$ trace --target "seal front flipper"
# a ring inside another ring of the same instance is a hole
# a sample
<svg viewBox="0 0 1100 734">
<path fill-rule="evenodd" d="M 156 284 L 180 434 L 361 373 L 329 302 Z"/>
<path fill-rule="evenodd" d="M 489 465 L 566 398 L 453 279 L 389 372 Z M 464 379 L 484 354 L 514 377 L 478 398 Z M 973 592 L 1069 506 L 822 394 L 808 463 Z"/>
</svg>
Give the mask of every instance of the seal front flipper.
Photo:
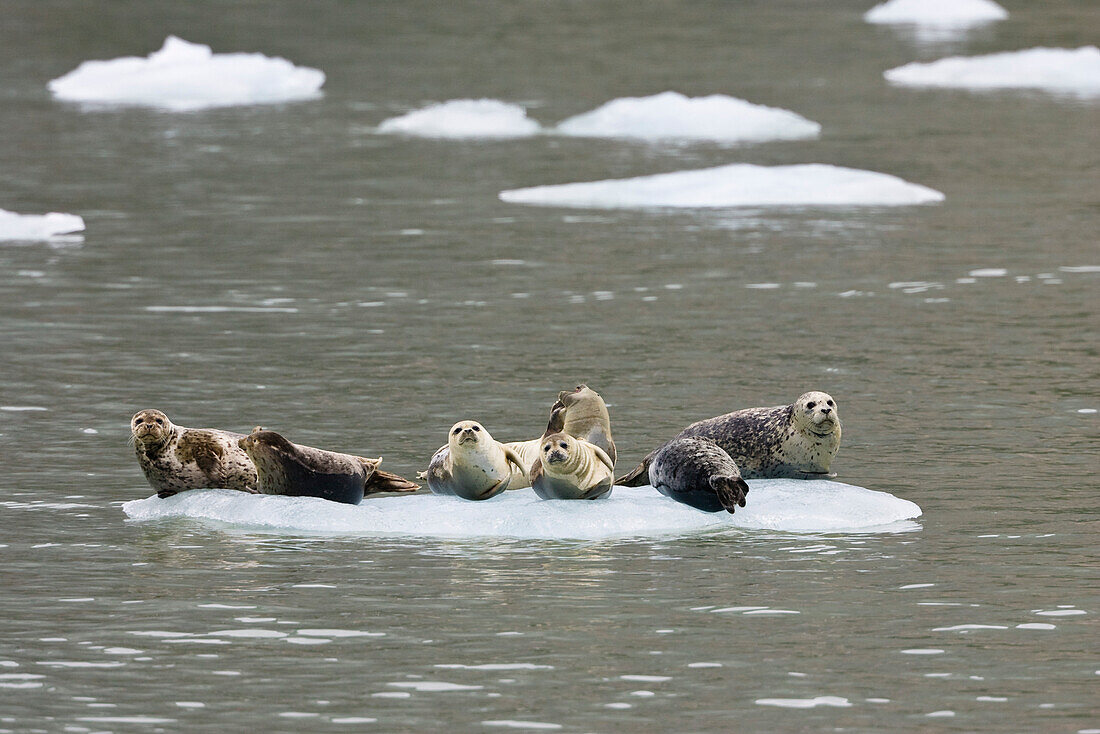
<svg viewBox="0 0 1100 734">
<path fill-rule="evenodd" d="M 746 507 L 746 496 L 749 490 L 747 483 L 743 479 L 721 476 L 710 477 L 709 483 L 716 493 L 719 500 L 724 509 L 734 515 L 736 506 Z"/>
<path fill-rule="evenodd" d="M 613 487 L 613 482 L 611 478 L 608 479 L 595 485 L 587 490 L 581 495 L 580 499 L 591 500 L 599 499 L 609 495 Z"/>
<path fill-rule="evenodd" d="M 656 452 L 656 450 L 647 455 L 637 467 L 629 473 L 616 480 L 615 484 L 626 487 L 640 487 L 649 484 L 649 475 L 648 477 L 649 466 Z"/>
<path fill-rule="evenodd" d="M 501 444 L 502 449 L 506 460 L 517 468 L 522 474 L 526 475 L 528 471 L 529 467 L 525 466 L 523 459 L 515 450 L 508 446 Z"/>
</svg>

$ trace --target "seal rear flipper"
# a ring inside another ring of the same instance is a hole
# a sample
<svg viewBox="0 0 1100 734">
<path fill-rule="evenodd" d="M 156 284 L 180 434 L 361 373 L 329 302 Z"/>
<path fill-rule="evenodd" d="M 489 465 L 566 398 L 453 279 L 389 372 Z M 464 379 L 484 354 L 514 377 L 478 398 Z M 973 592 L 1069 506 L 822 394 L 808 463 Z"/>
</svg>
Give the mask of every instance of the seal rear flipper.
<svg viewBox="0 0 1100 734">
<path fill-rule="evenodd" d="M 720 476 L 710 478 L 710 484 L 715 491 L 722 506 L 729 514 L 734 514 L 736 506 L 746 507 L 746 496 L 750 488 L 743 479 Z"/>
<path fill-rule="evenodd" d="M 364 495 L 388 492 L 408 493 L 420 490 L 420 485 L 395 474 L 376 469 L 366 481 L 364 485 Z"/>
<path fill-rule="evenodd" d="M 645 457 L 641 463 L 632 471 L 616 480 L 615 484 L 626 487 L 639 487 L 647 485 L 649 482 L 648 470 L 655 451 Z"/>
</svg>

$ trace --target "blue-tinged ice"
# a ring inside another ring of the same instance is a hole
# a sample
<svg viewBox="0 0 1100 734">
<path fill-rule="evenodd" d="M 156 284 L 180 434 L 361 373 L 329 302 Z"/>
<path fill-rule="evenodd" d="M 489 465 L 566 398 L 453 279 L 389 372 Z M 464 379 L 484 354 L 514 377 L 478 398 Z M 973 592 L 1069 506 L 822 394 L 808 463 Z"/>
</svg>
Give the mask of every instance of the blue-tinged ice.
<svg viewBox="0 0 1100 734">
<path fill-rule="evenodd" d="M 48 87 L 56 99 L 98 105 L 146 106 L 174 112 L 242 105 L 271 104 L 318 98 L 326 76 L 321 70 L 297 66 L 285 59 L 254 53 L 214 54 L 209 46 L 189 42 L 169 35 L 161 49 L 145 57 L 124 57 L 107 60 L 86 61 L 67 74 L 50 82 Z"/>
<path fill-rule="evenodd" d="M 476 502 L 428 494 L 368 499 L 356 507 L 315 498 L 254 495 L 228 490 L 191 490 L 163 500 L 154 496 L 125 503 L 123 509 L 128 518 L 138 521 L 185 518 L 216 522 L 255 531 L 282 533 L 323 533 L 452 538 L 513 538 L 591 540 L 620 537 L 645 537 L 687 534 L 733 528 L 786 532 L 861 532 L 914 530 L 918 527 L 911 519 L 921 516 L 921 509 L 914 503 L 886 493 L 832 481 L 768 479 L 751 480 L 747 506 L 734 513 L 705 513 L 662 496 L 651 487 L 631 488 L 616 487 L 608 498 L 593 501 L 541 500 L 529 489 L 506 492 L 490 500 Z"/>
</svg>

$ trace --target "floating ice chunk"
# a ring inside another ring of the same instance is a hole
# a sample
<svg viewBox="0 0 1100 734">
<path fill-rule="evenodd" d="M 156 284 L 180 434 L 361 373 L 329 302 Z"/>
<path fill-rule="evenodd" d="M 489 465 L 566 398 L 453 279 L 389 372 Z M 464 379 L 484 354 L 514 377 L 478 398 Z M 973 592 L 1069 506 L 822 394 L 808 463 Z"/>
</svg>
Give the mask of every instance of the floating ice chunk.
<svg viewBox="0 0 1100 734">
<path fill-rule="evenodd" d="M 1100 96 L 1100 48 L 1089 46 L 1074 50 L 1055 48 L 1039 48 L 971 57 L 949 57 L 929 63 L 912 63 L 885 71 L 884 76 L 889 82 L 903 86 L 964 88 L 974 90 L 1009 89 L 1035 89 L 1084 98 Z"/>
<path fill-rule="evenodd" d="M 882 24 L 910 24 L 941 27 L 967 27 L 1002 20 L 1008 17 L 1008 13 L 999 5 L 991 0 L 890 0 L 873 7 L 863 15 L 864 19 L 867 23 Z"/>
<path fill-rule="evenodd" d="M 731 164 L 707 169 L 693 170 L 622 179 L 545 186 L 503 191 L 498 197 L 505 202 L 535 205 L 614 209 L 619 208 L 711 208 L 757 206 L 793 207 L 808 206 L 888 206 L 920 204 L 943 201 L 943 193 L 886 174 L 823 164 L 794 165 L 770 167 L 747 164 Z"/>
<path fill-rule="evenodd" d="M 376 130 L 380 133 L 392 133 L 429 138 L 448 139 L 506 139 L 527 137 L 538 134 L 541 129 L 539 123 L 527 117 L 524 108 L 518 105 L 490 99 L 458 99 L 434 105 L 383 121 Z"/>
<path fill-rule="evenodd" d="M 676 92 L 668 92 L 641 98 L 622 98 L 613 100 L 594 110 L 570 118 L 557 125 L 557 132 L 568 136 L 637 139 L 651 141 L 708 141 L 729 144 L 814 138 L 820 133 L 821 125 L 788 110 L 760 105 L 725 95 L 714 95 L 690 98 Z"/>
<path fill-rule="evenodd" d="M 820 696 L 808 699 L 763 698 L 753 701 L 758 705 L 773 706 L 785 708 L 806 709 L 820 706 L 837 707 L 851 707 L 852 705 L 847 698 L 832 696 Z"/>
<path fill-rule="evenodd" d="M 589 540 L 616 537 L 643 537 L 737 528 L 797 532 L 812 532 L 914 529 L 915 523 L 902 523 L 922 514 L 917 504 L 887 494 L 837 482 L 769 479 L 751 481 L 747 507 L 738 509 L 736 515 L 704 513 L 660 495 L 653 488 L 616 488 L 608 498 L 591 502 L 541 500 L 530 490 L 511 491 L 482 502 L 468 502 L 457 498 L 424 494 L 367 500 L 355 507 L 314 498 L 246 494 L 229 490 L 191 490 L 166 499 L 151 497 L 124 503 L 123 510 L 130 519 L 142 521 L 181 517 L 200 519 L 280 533 L 337 533 L 462 538 L 498 537 Z"/>
<path fill-rule="evenodd" d="M 209 46 L 191 43 L 174 36 L 168 36 L 162 48 L 145 58 L 130 57 L 84 62 L 71 72 L 48 83 L 49 89 L 58 100 L 96 104 L 145 106 L 172 111 L 188 111 L 229 106 L 280 103 L 317 98 L 325 79 L 324 73 L 317 69 L 296 66 L 286 59 L 269 57 L 256 53 L 214 54 Z"/>
<path fill-rule="evenodd" d="M 86 228 L 83 219 L 77 215 L 53 212 L 42 215 L 20 214 L 0 209 L 0 241 L 41 241 L 82 231 Z"/>
</svg>

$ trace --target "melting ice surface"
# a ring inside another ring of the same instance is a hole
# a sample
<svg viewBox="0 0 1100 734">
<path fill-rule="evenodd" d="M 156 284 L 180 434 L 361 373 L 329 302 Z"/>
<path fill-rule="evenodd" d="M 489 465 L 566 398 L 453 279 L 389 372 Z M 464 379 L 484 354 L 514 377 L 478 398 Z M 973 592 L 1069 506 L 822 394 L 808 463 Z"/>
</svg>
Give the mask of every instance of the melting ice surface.
<svg viewBox="0 0 1100 734">
<path fill-rule="evenodd" d="M 643 98 L 624 98 L 613 100 L 594 110 L 568 119 L 558 125 L 557 132 L 570 136 L 682 141 L 709 141 L 731 144 L 735 143 L 814 138 L 820 133 L 821 125 L 788 110 L 753 104 L 744 100 L 722 95 L 690 98 L 672 91 Z"/>
<path fill-rule="evenodd" d="M 85 227 L 83 219 L 77 215 L 53 212 L 42 215 L 20 214 L 0 209 L 0 241 L 31 241 L 46 240 L 62 235 L 83 231 Z"/>
<path fill-rule="evenodd" d="M 1039 48 L 971 57 L 950 57 L 927 63 L 912 63 L 886 71 L 884 75 L 889 82 L 903 86 L 963 88 L 977 90 L 1008 89 L 1012 88 L 1035 89 L 1080 97 L 1100 97 L 1100 48 L 1089 46 L 1076 49 Z"/>
<path fill-rule="evenodd" d="M 920 204 L 943 201 L 944 194 L 887 174 L 823 164 L 790 165 L 769 167 L 749 164 L 731 164 L 707 169 L 684 171 L 631 178 L 544 186 L 504 191 L 498 196 L 505 202 L 535 205 L 589 208 L 712 208 L 754 206 L 889 206 Z"/>
<path fill-rule="evenodd" d="M 268 57 L 258 53 L 213 54 L 210 47 L 169 36 L 161 49 L 146 58 L 130 57 L 85 62 L 69 73 L 48 83 L 49 89 L 58 100 L 98 104 L 146 106 L 173 111 L 183 111 L 239 105 L 267 104 L 302 100 L 318 97 L 326 76 L 320 70 L 296 66 L 285 59 Z"/>
<path fill-rule="evenodd" d="M 538 134 L 541 128 L 537 121 L 527 118 L 524 107 L 492 99 L 457 99 L 423 108 L 383 121 L 378 128 L 378 133 L 394 133 L 420 137 L 444 139 L 502 139 L 526 137 Z"/>
<path fill-rule="evenodd" d="M 316 498 L 251 495 L 230 490 L 191 490 L 163 500 L 153 496 L 123 504 L 127 517 L 139 521 L 181 517 L 213 521 L 269 532 L 343 533 L 456 538 L 480 538 L 485 537 L 590 540 L 617 537 L 645 537 L 732 528 L 796 532 L 888 531 L 910 530 L 917 526 L 908 520 L 922 515 L 917 504 L 883 493 L 834 481 L 751 480 L 747 506 L 734 514 L 702 512 L 662 496 L 650 487 L 633 489 L 617 487 L 608 498 L 594 501 L 540 500 L 530 489 L 507 492 L 490 500 L 475 502 L 428 494 L 370 499 L 357 506 L 333 503 Z"/>
<path fill-rule="evenodd" d="M 874 7 L 862 16 L 866 22 L 878 24 L 910 24 L 937 27 L 967 27 L 1002 20 L 1008 17 L 1008 13 L 999 5 L 991 0 L 890 0 Z"/>
</svg>

